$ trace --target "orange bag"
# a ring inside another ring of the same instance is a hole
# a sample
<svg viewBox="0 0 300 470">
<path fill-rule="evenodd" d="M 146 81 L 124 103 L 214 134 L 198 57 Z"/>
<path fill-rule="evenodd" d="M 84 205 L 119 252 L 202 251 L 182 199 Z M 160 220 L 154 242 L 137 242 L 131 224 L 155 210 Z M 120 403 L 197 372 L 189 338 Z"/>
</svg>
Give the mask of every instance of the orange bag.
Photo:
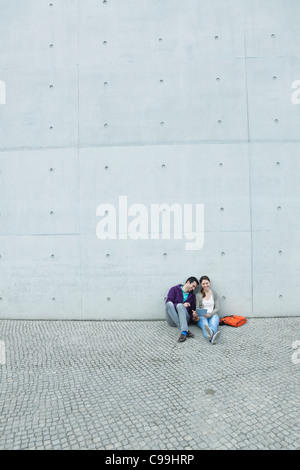
<svg viewBox="0 0 300 470">
<path fill-rule="evenodd" d="M 233 315 L 229 316 L 226 316 L 220 319 L 220 325 L 227 325 L 235 327 L 239 327 L 246 323 L 247 321 L 248 320 L 244 317 L 242 316 Z"/>
</svg>

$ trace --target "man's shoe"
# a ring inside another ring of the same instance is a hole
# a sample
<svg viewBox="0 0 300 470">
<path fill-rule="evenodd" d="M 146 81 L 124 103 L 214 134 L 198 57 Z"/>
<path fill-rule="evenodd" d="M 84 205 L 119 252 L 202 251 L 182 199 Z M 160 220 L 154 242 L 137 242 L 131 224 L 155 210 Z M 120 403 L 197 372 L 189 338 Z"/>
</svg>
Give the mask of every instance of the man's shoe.
<svg viewBox="0 0 300 470">
<path fill-rule="evenodd" d="M 194 334 L 190 331 L 187 332 L 187 337 L 189 338 L 193 338 L 194 336 Z"/>
<path fill-rule="evenodd" d="M 204 328 L 207 334 L 207 338 L 210 342 L 213 336 L 213 331 L 209 328 L 207 324 L 206 325 L 205 323 Z"/>
<path fill-rule="evenodd" d="M 186 340 L 187 336 L 188 335 L 184 335 L 182 332 L 179 337 L 178 342 L 184 342 Z"/>
<path fill-rule="evenodd" d="M 214 335 L 211 340 L 211 344 L 216 344 L 217 341 L 220 335 L 220 333 L 218 330 Z"/>
</svg>

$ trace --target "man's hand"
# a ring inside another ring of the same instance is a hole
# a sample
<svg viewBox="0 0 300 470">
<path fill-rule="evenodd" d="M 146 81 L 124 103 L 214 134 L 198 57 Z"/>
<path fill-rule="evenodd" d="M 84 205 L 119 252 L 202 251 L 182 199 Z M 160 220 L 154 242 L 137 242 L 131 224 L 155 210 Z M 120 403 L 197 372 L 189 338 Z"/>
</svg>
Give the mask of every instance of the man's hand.
<svg viewBox="0 0 300 470">
<path fill-rule="evenodd" d="M 197 322 L 198 320 L 199 322 L 199 317 L 196 313 L 195 311 L 192 311 L 193 318 L 192 319 Z"/>
<path fill-rule="evenodd" d="M 183 304 L 186 308 L 190 307 L 190 303 L 186 302 Z"/>
</svg>

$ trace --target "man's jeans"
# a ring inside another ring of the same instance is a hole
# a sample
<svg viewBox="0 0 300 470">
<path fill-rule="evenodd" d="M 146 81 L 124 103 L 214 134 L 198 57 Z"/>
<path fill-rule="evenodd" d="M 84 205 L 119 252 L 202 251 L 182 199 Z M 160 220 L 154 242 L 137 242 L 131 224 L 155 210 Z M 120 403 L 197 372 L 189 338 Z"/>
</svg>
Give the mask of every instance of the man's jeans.
<svg viewBox="0 0 300 470">
<path fill-rule="evenodd" d="M 205 318 L 204 316 L 200 316 L 200 318 L 198 322 L 197 323 L 198 325 L 203 331 L 205 338 L 207 338 L 207 334 L 205 330 L 204 325 L 207 324 L 208 326 L 214 333 L 214 335 L 217 331 L 219 323 L 219 318 L 218 314 L 214 314 L 213 316 L 209 318 Z"/>
<path fill-rule="evenodd" d="M 173 303 L 174 302 L 169 301 L 168 303 L 167 301 L 165 308 L 166 316 L 166 320 L 169 326 L 176 327 L 178 328 L 180 332 L 184 331 L 188 331 L 188 323 L 190 319 L 190 317 L 186 308 L 183 304 L 179 303 L 176 307 L 176 309 Z"/>
</svg>

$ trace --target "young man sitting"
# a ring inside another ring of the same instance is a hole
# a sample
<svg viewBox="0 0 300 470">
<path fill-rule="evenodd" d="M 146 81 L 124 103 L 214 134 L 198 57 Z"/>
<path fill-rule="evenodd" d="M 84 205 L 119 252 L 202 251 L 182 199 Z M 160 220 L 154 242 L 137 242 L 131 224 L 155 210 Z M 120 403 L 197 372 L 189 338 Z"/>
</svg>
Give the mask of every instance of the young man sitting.
<svg viewBox="0 0 300 470">
<path fill-rule="evenodd" d="M 188 329 L 188 323 L 194 319 L 196 320 L 194 311 L 196 307 L 196 299 L 193 291 L 199 284 L 199 283 L 196 277 L 189 277 L 184 285 L 179 284 L 173 287 L 169 290 L 165 306 L 166 320 L 170 327 L 177 327 L 181 333 L 177 342 L 184 342 L 186 338 L 195 336 Z"/>
</svg>

